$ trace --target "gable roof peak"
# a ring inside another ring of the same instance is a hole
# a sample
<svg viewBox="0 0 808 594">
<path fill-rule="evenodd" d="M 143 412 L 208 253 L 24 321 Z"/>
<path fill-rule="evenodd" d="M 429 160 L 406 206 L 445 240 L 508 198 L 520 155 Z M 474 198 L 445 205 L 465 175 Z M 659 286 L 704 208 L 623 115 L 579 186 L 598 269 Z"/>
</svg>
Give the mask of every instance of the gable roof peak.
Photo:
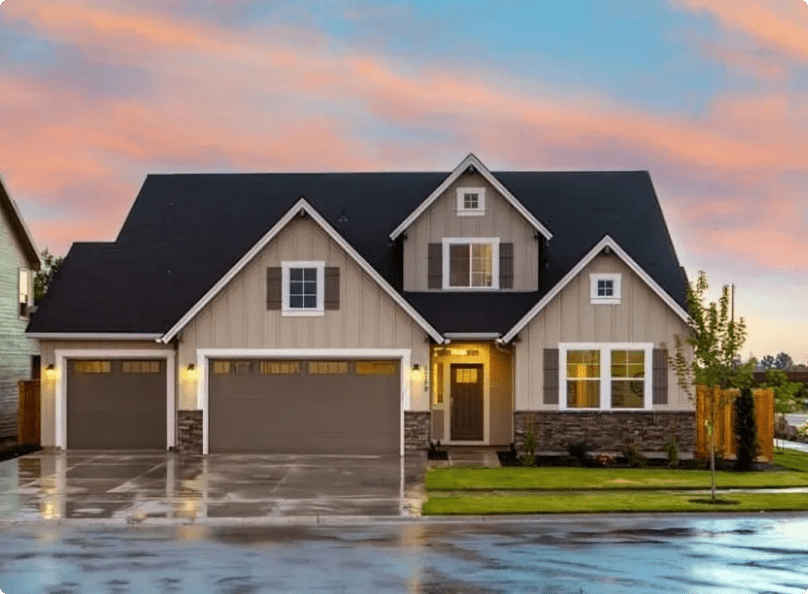
<svg viewBox="0 0 808 594">
<path fill-rule="evenodd" d="M 32 235 L 26 224 L 16 203 L 6 189 L 2 177 L 0 177 L 0 207 L 5 209 L 9 217 L 12 229 L 16 232 L 17 238 L 24 251 L 29 263 L 34 269 L 39 270 L 42 265 L 42 261 Z"/>
</svg>

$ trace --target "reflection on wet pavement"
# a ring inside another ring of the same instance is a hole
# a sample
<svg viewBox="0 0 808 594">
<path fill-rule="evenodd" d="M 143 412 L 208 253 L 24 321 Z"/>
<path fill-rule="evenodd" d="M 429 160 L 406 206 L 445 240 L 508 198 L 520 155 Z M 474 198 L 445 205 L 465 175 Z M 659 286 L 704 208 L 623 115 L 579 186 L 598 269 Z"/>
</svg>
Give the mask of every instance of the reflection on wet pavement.
<svg viewBox="0 0 808 594">
<path fill-rule="evenodd" d="M 184 457 L 168 452 L 83 452 L 79 453 L 44 451 L 0 463 L 0 521 L 77 520 L 104 520 L 134 523 L 162 520 L 200 521 L 225 518 L 256 519 L 356 516 L 406 517 L 420 514 L 420 506 L 423 498 L 422 479 L 426 461 L 368 456 L 214 455 L 206 457 Z"/>
<path fill-rule="evenodd" d="M 339 526 L 218 528 L 196 524 L 161 528 L 94 528 L 52 524 L 19 525 L 0 532 L 0 588 L 8 594 L 108 592 L 156 593 L 371 592 L 404 592 L 416 594 L 530 592 L 568 594 L 621 593 L 787 593 L 802 594 L 808 586 L 808 518 L 783 514 L 764 518 L 650 517 L 602 517 L 577 520 L 431 523 L 422 521 L 362 526 Z"/>
</svg>

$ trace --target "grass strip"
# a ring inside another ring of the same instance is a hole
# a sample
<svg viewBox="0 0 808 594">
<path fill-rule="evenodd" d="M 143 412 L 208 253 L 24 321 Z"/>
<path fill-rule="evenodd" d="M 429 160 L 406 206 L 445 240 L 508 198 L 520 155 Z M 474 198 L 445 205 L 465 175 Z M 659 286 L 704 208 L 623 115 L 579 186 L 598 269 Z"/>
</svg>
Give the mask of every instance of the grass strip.
<svg viewBox="0 0 808 594">
<path fill-rule="evenodd" d="M 774 459 L 774 463 L 789 469 L 808 473 L 808 453 L 787 449 L 781 453 L 775 451 Z"/>
<path fill-rule="evenodd" d="M 460 468 L 431 469 L 426 475 L 425 482 L 428 491 L 523 490 L 565 490 L 582 489 L 637 490 L 704 489 L 710 487 L 710 472 L 705 470 L 678 470 L 634 468 L 628 469 L 606 469 L 551 467 L 529 468 L 508 467 L 504 468 Z M 718 471 L 716 479 L 718 488 L 779 488 L 808 486 L 808 473 L 792 470 L 787 471 L 741 472 Z"/>
<path fill-rule="evenodd" d="M 776 494 L 736 493 L 720 495 L 720 499 L 729 503 L 713 504 L 701 502 L 710 498 L 709 494 L 610 491 L 598 492 L 546 493 L 532 496 L 520 495 L 432 496 L 423 504 L 422 513 L 427 516 L 446 515 L 483 515 L 528 514 L 661 512 L 737 512 L 774 511 L 808 511 L 808 495 L 801 493 L 780 493 Z"/>
</svg>

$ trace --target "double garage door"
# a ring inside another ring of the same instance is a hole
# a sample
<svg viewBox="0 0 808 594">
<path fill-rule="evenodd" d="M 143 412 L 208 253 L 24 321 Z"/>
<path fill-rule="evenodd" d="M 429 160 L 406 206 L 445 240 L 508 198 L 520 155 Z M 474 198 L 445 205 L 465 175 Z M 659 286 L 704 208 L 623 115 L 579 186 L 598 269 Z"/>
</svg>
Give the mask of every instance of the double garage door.
<svg viewBox="0 0 808 594">
<path fill-rule="evenodd" d="M 209 409 L 209 452 L 217 453 L 399 454 L 401 433 L 400 362 L 384 360 L 246 360 L 211 360 L 208 371 Z M 69 360 L 67 367 L 67 447 L 71 449 L 165 449 L 167 421 L 166 360 Z"/>
<path fill-rule="evenodd" d="M 397 361 L 317 360 L 211 360 L 208 371 L 209 407 L 209 452 L 214 453 L 252 453 L 256 452 L 334 454 L 398 454 L 400 450 L 401 421 L 400 396 L 400 365 Z"/>
</svg>

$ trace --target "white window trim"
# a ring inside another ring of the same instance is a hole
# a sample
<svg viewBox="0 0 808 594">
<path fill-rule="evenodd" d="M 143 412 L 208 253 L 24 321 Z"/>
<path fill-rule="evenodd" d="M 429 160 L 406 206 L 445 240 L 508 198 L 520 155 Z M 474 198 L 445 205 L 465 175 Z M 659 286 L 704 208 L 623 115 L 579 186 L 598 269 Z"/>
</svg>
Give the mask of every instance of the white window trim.
<svg viewBox="0 0 808 594">
<path fill-rule="evenodd" d="M 325 261 L 284 261 L 282 264 L 282 316 L 324 316 L 324 279 Z M 289 306 L 290 290 L 290 268 L 317 268 L 317 304 L 316 308 L 292 308 Z"/>
<path fill-rule="evenodd" d="M 653 382 L 653 363 L 652 359 L 654 343 L 560 343 L 559 348 L 559 410 L 589 412 L 596 410 L 604 411 L 625 412 L 648 411 L 652 409 Z M 644 396 L 644 403 L 643 408 L 611 408 L 611 350 L 625 350 L 644 351 L 645 355 L 644 362 L 645 371 Z M 567 408 L 567 352 L 573 350 L 600 350 L 600 408 Z"/>
<path fill-rule="evenodd" d="M 29 307 L 33 304 L 33 280 L 34 276 L 30 268 L 20 267 L 18 271 L 17 314 L 20 319 L 26 320 L 30 319 L 30 315 L 20 315 L 20 306 L 24 302 L 20 300 L 22 290 L 21 281 L 23 272 L 26 276 L 27 286 L 26 290 L 27 298 L 25 302 Z"/>
<path fill-rule="evenodd" d="M 119 349 L 66 349 L 68 350 L 54 350 L 55 378 L 51 380 L 45 378 L 43 382 L 51 381 L 55 382 L 54 388 L 55 398 L 55 446 L 64 449 L 68 449 L 67 436 L 67 397 L 67 364 L 72 359 L 109 359 L 114 360 L 137 359 L 164 359 L 166 367 L 166 413 L 167 419 L 166 432 L 166 450 L 176 446 L 175 425 L 176 421 L 175 388 L 176 384 L 175 379 L 176 364 L 175 351 L 170 351 L 154 349 L 137 349 L 133 350 Z M 46 363 L 43 359 L 42 364 L 43 373 L 46 368 Z"/>
<path fill-rule="evenodd" d="M 606 304 L 613 305 L 620 304 L 622 300 L 621 283 L 621 273 L 590 273 L 590 303 L 594 305 Z M 613 283 L 613 295 L 609 297 L 604 297 L 598 296 L 598 280 L 611 280 Z"/>
<path fill-rule="evenodd" d="M 452 291 L 486 291 L 499 290 L 499 250 L 500 238 L 478 238 L 463 237 L 459 238 L 443 238 L 443 251 L 442 255 L 443 265 L 443 273 L 442 286 L 443 290 Z M 450 250 L 450 246 L 458 244 L 492 244 L 492 286 L 488 287 L 484 287 L 470 286 L 466 287 L 450 285 L 450 280 L 451 264 L 449 256 Z"/>
<path fill-rule="evenodd" d="M 462 187 L 457 189 L 457 216 L 485 216 L 485 187 Z M 478 194 L 478 207 L 475 209 L 465 208 L 464 195 L 467 193 L 474 193 Z"/>
<path fill-rule="evenodd" d="M 207 371 L 209 367 L 210 359 L 239 358 L 253 358 L 270 359 L 274 358 L 299 359 L 396 359 L 401 361 L 400 376 L 401 381 L 400 394 L 400 413 L 399 426 L 400 430 L 399 453 L 403 457 L 405 453 L 404 432 L 405 411 L 411 411 L 411 382 L 410 377 L 412 353 L 411 349 L 376 349 L 354 348 L 343 349 L 333 348 L 308 349 L 224 349 L 196 349 L 197 359 L 196 367 L 198 371 L 197 394 L 197 408 L 203 411 L 203 455 L 209 455 L 209 383 Z"/>
</svg>

